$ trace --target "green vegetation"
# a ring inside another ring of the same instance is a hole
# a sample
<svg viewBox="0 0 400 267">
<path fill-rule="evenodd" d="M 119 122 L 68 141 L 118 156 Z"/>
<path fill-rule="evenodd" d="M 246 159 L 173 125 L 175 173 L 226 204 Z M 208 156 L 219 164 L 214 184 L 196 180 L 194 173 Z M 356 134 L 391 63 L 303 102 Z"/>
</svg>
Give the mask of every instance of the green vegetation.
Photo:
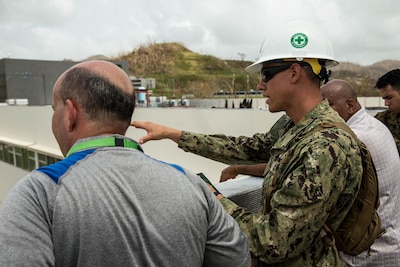
<svg viewBox="0 0 400 267">
<path fill-rule="evenodd" d="M 156 89 L 153 90 L 153 95 L 158 96 L 164 95 L 170 98 L 181 98 L 186 95 L 190 95 L 195 98 L 212 98 L 213 94 L 219 91 L 231 92 L 255 90 L 259 80 L 259 74 L 249 74 L 244 71 L 245 67 L 253 62 L 242 60 L 222 60 L 209 55 L 202 55 L 189 50 L 181 44 L 177 43 L 149 43 L 151 44 L 143 45 L 133 51 L 119 56 L 113 59 L 124 60 L 129 61 L 130 73 L 139 78 L 156 78 Z M 364 67 L 356 64 L 344 62 L 333 68 L 331 78 L 344 79 L 351 83 L 356 89 L 359 96 L 379 96 L 378 91 L 374 89 L 374 82 L 383 74 L 399 65 L 399 61 L 392 61 L 388 60 Z"/>
<path fill-rule="evenodd" d="M 203 55 L 192 52 L 179 43 L 155 43 L 139 47 L 126 55 L 121 55 L 116 59 L 129 61 L 130 71 L 133 76 L 146 78 L 151 77 L 156 78 L 156 84 L 157 88 L 153 91 L 153 95 L 166 95 L 167 97 L 180 98 L 185 95 L 192 95 L 197 98 L 208 98 L 212 97 L 214 92 L 222 91 L 232 92 L 255 89 L 259 79 L 259 74 L 248 75 L 243 69 L 252 62 L 245 61 L 222 60 L 209 55 Z"/>
</svg>

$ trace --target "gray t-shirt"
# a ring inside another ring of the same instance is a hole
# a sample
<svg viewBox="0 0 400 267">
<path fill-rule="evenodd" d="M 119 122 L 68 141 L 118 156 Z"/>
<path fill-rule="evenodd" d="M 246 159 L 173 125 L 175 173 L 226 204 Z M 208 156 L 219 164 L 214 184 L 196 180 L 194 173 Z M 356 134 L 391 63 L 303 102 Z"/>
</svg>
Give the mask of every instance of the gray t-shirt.
<svg viewBox="0 0 400 267">
<path fill-rule="evenodd" d="M 0 208 L 0 266 L 191 266 L 247 266 L 250 261 L 248 242 L 236 223 L 224 210 L 222 206 L 199 177 L 177 166 L 158 161 L 135 149 L 120 147 L 89 147 L 74 153 L 58 163 L 33 171 L 20 181 L 10 193 Z M 80 144 L 84 143 L 94 139 L 84 139 Z"/>
</svg>

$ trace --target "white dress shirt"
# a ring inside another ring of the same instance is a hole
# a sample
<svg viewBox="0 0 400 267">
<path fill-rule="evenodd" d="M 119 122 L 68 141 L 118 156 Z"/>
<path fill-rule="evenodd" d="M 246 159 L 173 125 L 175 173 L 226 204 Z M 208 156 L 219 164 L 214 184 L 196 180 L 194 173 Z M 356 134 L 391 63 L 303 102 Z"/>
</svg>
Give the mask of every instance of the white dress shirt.
<svg viewBox="0 0 400 267">
<path fill-rule="evenodd" d="M 375 266 L 396 267 L 400 266 L 400 160 L 396 145 L 393 136 L 385 125 L 370 115 L 362 108 L 349 119 L 346 123 L 351 128 L 361 141 L 365 143 L 370 152 L 376 168 L 379 182 L 380 198 L 380 205 L 378 212 L 381 219 L 382 225 L 386 230 L 386 233 L 375 242 L 371 247 L 370 256 L 367 256 L 367 252 L 364 252 L 359 255 L 354 257 L 349 255 L 341 254 L 346 263 L 350 266 Z"/>
</svg>

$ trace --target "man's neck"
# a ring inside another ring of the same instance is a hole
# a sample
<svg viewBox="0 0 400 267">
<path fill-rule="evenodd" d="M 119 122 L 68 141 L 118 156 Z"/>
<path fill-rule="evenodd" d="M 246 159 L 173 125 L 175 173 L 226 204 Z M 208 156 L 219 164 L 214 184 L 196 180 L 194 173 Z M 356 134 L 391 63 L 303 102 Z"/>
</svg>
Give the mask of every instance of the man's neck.
<svg viewBox="0 0 400 267">
<path fill-rule="evenodd" d="M 287 110 L 286 113 L 293 121 L 296 124 L 308 113 L 316 106 L 323 101 L 322 97 L 318 100 L 318 102 L 316 98 L 314 101 L 305 101 L 305 103 L 301 103 L 299 106 L 295 107 L 291 110 Z"/>
</svg>

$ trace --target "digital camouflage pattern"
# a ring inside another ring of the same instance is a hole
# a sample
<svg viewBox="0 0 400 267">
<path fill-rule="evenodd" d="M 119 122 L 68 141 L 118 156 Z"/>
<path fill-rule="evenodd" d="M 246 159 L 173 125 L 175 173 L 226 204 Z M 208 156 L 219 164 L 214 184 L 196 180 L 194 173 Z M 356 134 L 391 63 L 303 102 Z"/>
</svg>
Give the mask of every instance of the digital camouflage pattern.
<svg viewBox="0 0 400 267">
<path fill-rule="evenodd" d="M 400 156 L 400 114 L 396 114 L 389 110 L 379 112 L 375 115 L 375 119 L 376 118 L 382 122 L 389 129 L 393 136 L 398 150 Z"/>
<path fill-rule="evenodd" d="M 274 174 L 278 176 L 277 189 L 271 196 L 271 213 L 265 214 L 265 203 L 261 203 L 261 207 L 258 213 L 250 213 L 224 197 L 221 202 L 227 212 L 232 215 L 249 238 L 250 248 L 255 266 L 344 266 L 336 247 L 326 248 L 323 242 L 325 232 L 321 229 L 326 220 L 336 229 L 354 201 L 361 180 L 362 172 L 360 153 L 357 143 L 347 132 L 337 128 L 327 128 L 303 138 L 318 125 L 324 122 L 343 121 L 329 105 L 327 101 L 323 101 L 312 110 L 296 126 L 285 116 L 274 125 L 269 133 L 255 135 L 251 138 L 217 135 L 211 136 L 185 133 L 178 145 L 183 149 L 230 164 L 248 162 L 268 162 L 263 187 L 264 194 Z M 247 154 L 255 153 L 260 155 Z"/>
<path fill-rule="evenodd" d="M 243 136 L 235 137 L 228 136 L 221 134 L 211 135 L 197 134 L 183 131 L 182 136 L 178 143 L 178 147 L 184 150 L 184 151 L 194 153 L 213 160 L 228 164 L 246 164 L 263 163 L 267 162 L 270 157 L 270 151 L 272 147 L 282 134 L 294 125 L 290 118 L 286 116 L 282 116 L 273 126 L 268 134 L 258 133 L 250 137 Z"/>
</svg>

